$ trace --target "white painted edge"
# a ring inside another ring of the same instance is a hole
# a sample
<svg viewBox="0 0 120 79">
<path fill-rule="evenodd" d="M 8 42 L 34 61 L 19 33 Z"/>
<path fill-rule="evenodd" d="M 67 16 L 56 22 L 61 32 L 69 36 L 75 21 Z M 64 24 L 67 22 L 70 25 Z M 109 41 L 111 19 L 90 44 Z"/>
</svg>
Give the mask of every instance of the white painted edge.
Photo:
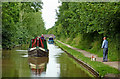
<svg viewBox="0 0 120 79">
<path fill-rule="evenodd" d="M 36 48 L 35 46 L 34 48 L 30 48 L 29 52 L 30 51 L 37 49 Z M 46 50 L 40 47 L 39 48 L 40 50 L 44 51 Z"/>
</svg>

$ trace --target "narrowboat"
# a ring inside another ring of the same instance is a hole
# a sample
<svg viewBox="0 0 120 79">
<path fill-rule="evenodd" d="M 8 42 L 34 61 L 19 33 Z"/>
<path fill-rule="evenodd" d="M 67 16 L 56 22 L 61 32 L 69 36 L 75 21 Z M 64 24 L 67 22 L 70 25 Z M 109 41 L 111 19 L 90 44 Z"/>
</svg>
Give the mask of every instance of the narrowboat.
<svg viewBox="0 0 120 79">
<path fill-rule="evenodd" d="M 34 57 L 48 57 L 49 53 L 49 50 L 47 48 L 47 44 L 46 40 L 41 38 L 42 37 L 36 37 L 35 39 L 31 39 L 30 45 L 28 51 L 28 56 L 32 57 L 36 56 Z"/>
<path fill-rule="evenodd" d="M 48 43 L 51 44 L 55 43 L 54 42 L 53 37 L 49 37 Z"/>
<path fill-rule="evenodd" d="M 47 65 L 49 58 L 47 57 L 36 57 L 38 58 L 34 57 L 28 57 L 29 67 L 31 71 L 31 73 L 35 75 L 39 75 L 40 77 L 41 73 L 46 71 Z"/>
</svg>

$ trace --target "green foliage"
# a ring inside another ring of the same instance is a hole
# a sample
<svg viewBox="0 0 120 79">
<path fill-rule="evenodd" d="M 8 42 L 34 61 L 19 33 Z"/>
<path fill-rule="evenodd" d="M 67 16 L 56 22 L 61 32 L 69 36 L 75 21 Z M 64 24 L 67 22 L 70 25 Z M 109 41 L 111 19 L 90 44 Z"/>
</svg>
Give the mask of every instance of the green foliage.
<svg viewBox="0 0 120 79">
<path fill-rule="evenodd" d="M 42 6 L 42 2 L 37 2 L 39 3 L 33 2 L 3 2 L 2 5 L 2 44 L 3 48 L 10 48 L 16 45 L 21 44 L 25 44 L 29 42 L 32 37 L 39 36 L 43 33 L 47 33 L 46 32 L 44 25 L 44 24 L 41 13 Z"/>
<path fill-rule="evenodd" d="M 101 51 L 101 47 L 102 39 L 105 35 L 107 37 L 109 44 L 109 53 L 112 54 L 114 50 L 115 57 L 120 51 L 120 25 L 119 27 L 120 23 L 120 2 L 111 2 L 113 3 L 108 2 L 104 3 L 105 2 L 76 2 L 63 2 L 61 6 L 59 8 L 59 12 L 57 12 L 57 20 L 54 27 L 48 30 L 49 34 L 51 32 L 56 35 L 56 37 L 62 41 L 66 42 L 71 45 L 75 46 L 75 47 L 87 50 L 90 50 L 92 53 L 94 50 L 94 53 L 100 51 L 99 53 L 103 53 Z M 114 60 L 118 60 L 118 59 L 116 56 L 115 59 Z M 69 40 L 69 41 L 67 40 L 68 38 Z M 110 56 L 109 58 L 111 58 Z M 114 59 L 110 59 L 112 60 Z M 101 54 L 100 55 L 101 57 Z"/>
<path fill-rule="evenodd" d="M 109 73 L 115 74 L 119 74 L 120 72 L 120 71 L 114 68 L 104 64 L 100 62 L 95 61 L 97 62 L 93 61 L 91 61 L 90 58 L 86 57 L 81 53 L 66 46 L 56 41 L 55 41 L 57 45 L 58 45 L 64 49 L 66 51 L 75 57 L 79 59 L 88 64 L 93 68 L 100 74 L 98 75 L 102 77 Z"/>
</svg>

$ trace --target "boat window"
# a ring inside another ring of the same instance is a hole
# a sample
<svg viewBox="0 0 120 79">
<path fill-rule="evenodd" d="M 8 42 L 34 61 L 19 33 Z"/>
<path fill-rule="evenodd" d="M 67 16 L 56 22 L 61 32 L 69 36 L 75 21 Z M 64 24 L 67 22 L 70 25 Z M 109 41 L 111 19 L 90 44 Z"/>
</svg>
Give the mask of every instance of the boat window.
<svg viewBox="0 0 120 79">
<path fill-rule="evenodd" d="M 49 38 L 49 40 L 53 40 L 53 38 Z"/>
</svg>

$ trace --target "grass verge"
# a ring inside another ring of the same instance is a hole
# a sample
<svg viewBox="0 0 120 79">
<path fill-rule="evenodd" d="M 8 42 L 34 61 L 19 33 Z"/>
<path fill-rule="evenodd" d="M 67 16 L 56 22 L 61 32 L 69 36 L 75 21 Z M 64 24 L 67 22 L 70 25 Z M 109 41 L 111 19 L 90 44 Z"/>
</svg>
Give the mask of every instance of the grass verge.
<svg viewBox="0 0 120 79">
<path fill-rule="evenodd" d="M 104 64 L 102 62 L 92 61 L 91 62 L 90 58 L 84 56 L 82 53 L 78 52 L 77 51 L 70 48 L 56 41 L 55 41 L 57 45 L 58 45 L 64 49 L 66 51 L 77 58 L 83 61 L 88 64 L 98 72 L 101 77 L 104 77 L 105 75 L 110 73 L 111 74 L 120 74 L 120 71 L 114 68 Z"/>
<path fill-rule="evenodd" d="M 97 37 L 93 39 L 93 37 L 88 36 L 84 38 L 83 37 L 83 36 L 79 34 L 80 35 L 78 35 L 74 38 L 69 38 L 71 37 L 67 38 L 63 38 L 62 36 L 59 40 L 67 44 L 68 44 L 73 47 L 84 50 L 93 54 L 95 54 L 99 57 L 103 57 L 103 49 L 101 48 L 102 44 L 103 39 L 102 41 L 101 37 L 97 36 Z M 120 57 L 118 57 L 119 55 L 118 42 L 117 44 L 113 41 L 109 39 L 107 39 L 109 43 L 108 46 L 108 60 L 111 61 L 120 61 Z"/>
<path fill-rule="evenodd" d="M 0 48 L 2 48 L 2 45 L 0 45 Z"/>
</svg>

